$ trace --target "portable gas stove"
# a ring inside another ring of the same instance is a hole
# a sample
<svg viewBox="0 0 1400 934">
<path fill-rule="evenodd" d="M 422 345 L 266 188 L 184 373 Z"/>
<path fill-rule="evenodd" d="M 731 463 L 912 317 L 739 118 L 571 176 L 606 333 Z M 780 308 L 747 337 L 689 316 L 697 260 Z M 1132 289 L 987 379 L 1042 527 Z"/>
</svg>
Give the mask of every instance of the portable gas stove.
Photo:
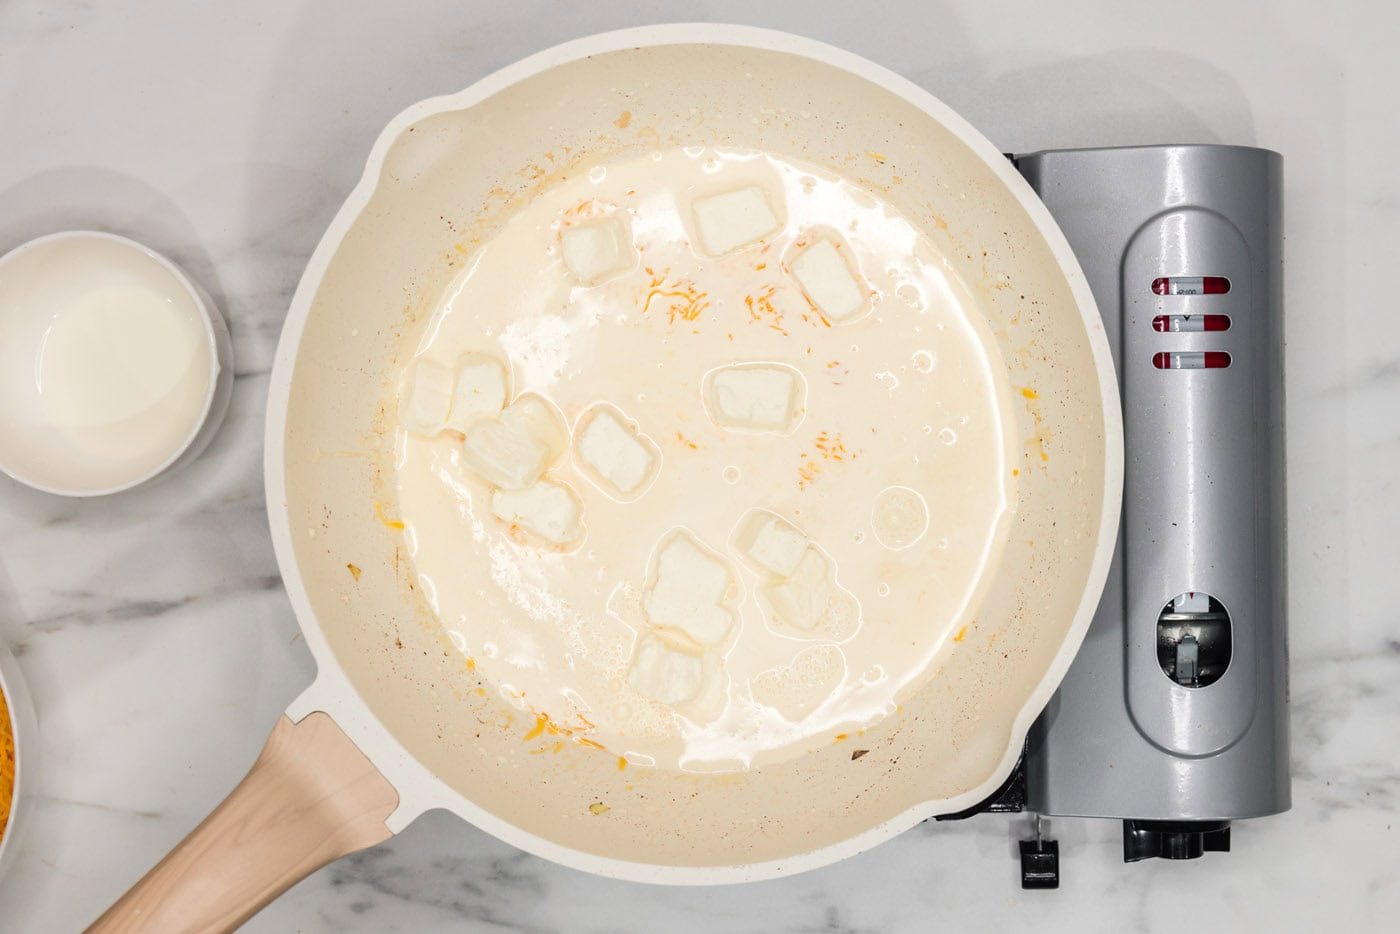
<svg viewBox="0 0 1400 934">
<path fill-rule="evenodd" d="M 1148 858 L 1187 859 L 1230 848 L 1230 822 L 1279 813 L 1290 807 L 1284 536 L 1281 156 L 1266 150 L 1220 144 L 1047 151 L 1010 157 L 1050 210 L 1077 255 L 1102 314 L 1117 368 L 1125 422 L 1125 486 L 1120 533 L 1102 598 L 1074 664 L 1033 729 L 1018 769 L 996 795 L 952 820 L 979 813 L 1029 811 L 1039 815 L 1122 819 L 1125 862 Z M 1037 834 L 1021 843 L 1022 887 L 1058 888 L 1058 844 Z"/>
</svg>

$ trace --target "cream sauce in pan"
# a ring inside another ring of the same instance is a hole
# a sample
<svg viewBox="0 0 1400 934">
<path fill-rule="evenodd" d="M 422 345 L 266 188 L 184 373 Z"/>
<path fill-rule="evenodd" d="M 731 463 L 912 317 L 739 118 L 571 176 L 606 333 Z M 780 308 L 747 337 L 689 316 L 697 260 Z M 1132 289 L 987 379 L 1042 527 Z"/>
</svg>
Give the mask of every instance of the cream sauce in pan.
<svg viewBox="0 0 1400 934">
<path fill-rule="evenodd" d="M 877 197 L 828 171 L 777 154 L 696 148 L 660 151 L 567 178 L 524 207 L 468 259 L 425 328 L 416 355 L 451 367 L 462 353 L 490 353 L 509 368 L 513 393 L 538 393 L 558 407 L 570 427 L 599 402 L 616 407 L 654 442 L 661 463 L 644 494 L 624 502 L 588 476 L 573 445 L 547 475 L 579 497 L 583 537 L 569 546 L 549 545 L 494 517 L 489 487 L 464 466 L 459 436 L 396 434 L 398 509 L 419 587 L 454 644 L 507 700 L 539 718 L 530 739 L 585 739 L 636 765 L 693 770 L 738 770 L 849 737 L 890 713 L 967 627 L 1001 552 L 1014 480 L 1006 371 L 977 303 L 927 236 Z M 643 606 L 658 546 L 681 528 L 727 564 L 733 582 L 724 603 L 734 622 L 723 642 L 703 652 L 704 688 L 691 700 L 668 706 L 635 691 L 627 678 L 639 641 L 652 628 Z M 741 524 L 754 508 L 777 514 L 801 531 L 829 563 L 836 577 L 827 609 L 810 631 L 786 625 L 764 592 L 770 581 L 742 554 Z M 782 364 L 800 372 L 805 396 L 789 433 L 719 428 L 705 405 L 706 373 L 737 363 Z M 829 325 L 807 300 L 791 272 L 791 261 L 818 236 L 839 241 L 870 294 L 865 315 Z M 696 199 L 747 187 L 763 189 L 781 226 L 761 241 L 715 258 L 702 251 L 693 210 Z M 634 251 L 627 270 L 583 286 L 562 262 L 562 230 L 619 219 Z"/>
</svg>

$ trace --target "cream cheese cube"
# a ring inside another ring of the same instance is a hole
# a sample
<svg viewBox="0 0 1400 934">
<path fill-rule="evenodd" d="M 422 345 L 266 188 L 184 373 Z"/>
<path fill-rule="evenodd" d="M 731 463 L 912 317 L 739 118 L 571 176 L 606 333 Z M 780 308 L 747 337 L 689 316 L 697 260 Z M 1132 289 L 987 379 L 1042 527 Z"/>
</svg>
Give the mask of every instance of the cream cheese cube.
<svg viewBox="0 0 1400 934">
<path fill-rule="evenodd" d="M 399 404 L 399 418 L 405 429 L 413 433 L 428 437 L 436 435 L 446 427 L 453 399 L 454 387 L 454 374 L 450 369 L 426 359 L 419 359 L 414 361 L 405 380 Z"/>
<path fill-rule="evenodd" d="M 644 437 L 630 430 L 609 408 L 601 407 L 585 420 L 584 426 L 578 434 L 576 445 L 580 459 L 597 482 L 618 496 L 626 498 L 640 491 L 652 474 L 657 457 L 654 446 Z"/>
<path fill-rule="evenodd" d="M 729 569 L 723 561 L 701 546 L 685 531 L 672 536 L 658 556 L 656 580 L 658 589 L 664 588 L 677 598 L 698 603 L 719 604 L 726 598 L 731 584 Z"/>
<path fill-rule="evenodd" d="M 803 387 L 801 376 L 790 367 L 741 364 L 721 368 L 710 375 L 709 408 L 712 417 L 719 426 L 785 433 L 795 425 Z"/>
<path fill-rule="evenodd" d="M 790 269 L 806 296 L 829 322 L 841 323 L 859 315 L 866 307 L 867 292 L 863 284 L 852 271 L 840 249 L 828 239 L 819 239 L 800 254 L 790 265 Z"/>
<path fill-rule="evenodd" d="M 764 190 L 758 187 L 749 187 L 698 199 L 694 202 L 693 212 L 701 245 L 706 253 L 718 256 L 759 240 L 777 231 L 780 225 Z"/>
<path fill-rule="evenodd" d="M 580 504 L 568 488 L 548 481 L 539 481 L 521 490 L 497 490 L 492 494 L 491 508 L 494 515 L 501 520 L 521 527 L 554 544 L 568 544 L 581 536 Z"/>
<path fill-rule="evenodd" d="M 828 562 L 816 549 L 808 547 L 790 579 L 770 585 L 765 592 L 774 610 L 783 622 L 802 631 L 810 631 L 819 623 L 827 608 L 831 594 L 831 577 Z"/>
<path fill-rule="evenodd" d="M 545 469 L 556 463 L 568 445 L 569 435 L 567 427 L 556 409 L 541 397 L 532 393 L 520 396 L 502 411 L 499 417 L 500 423 L 511 430 L 533 438 L 543 445 L 546 452 Z"/>
<path fill-rule="evenodd" d="M 468 429 L 462 448 L 463 462 L 489 484 L 503 490 L 521 490 L 536 482 L 547 468 L 549 452 L 545 443 L 530 434 L 505 424 L 497 419 L 484 419 L 478 421 Z"/>
<path fill-rule="evenodd" d="M 704 664 L 701 658 L 671 648 L 654 635 L 648 634 L 639 638 L 627 676 L 627 684 L 639 694 L 666 705 L 682 704 L 698 696 L 704 683 Z"/>
<path fill-rule="evenodd" d="M 576 278 L 586 285 L 595 284 L 632 265 L 634 252 L 623 220 L 613 217 L 603 221 L 580 226 L 566 228 L 560 235 L 562 254 L 565 265 Z"/>
<path fill-rule="evenodd" d="M 701 645 L 713 645 L 722 641 L 730 629 L 732 617 L 728 610 L 720 605 L 727 595 L 731 585 L 729 569 L 722 561 L 697 545 L 689 535 L 682 532 L 672 537 L 658 555 L 655 582 L 644 598 L 643 607 L 648 620 L 655 626 L 678 630 Z"/>
<path fill-rule="evenodd" d="M 466 354 L 458 359 L 456 374 L 456 384 L 452 399 L 450 415 L 447 421 L 447 427 L 464 433 L 471 424 L 481 418 L 496 416 L 503 408 L 508 392 L 506 375 L 503 367 L 495 358 L 482 354 Z"/>
<path fill-rule="evenodd" d="M 750 529 L 747 541 L 743 546 L 746 557 L 754 564 L 779 578 L 791 578 L 797 570 L 808 549 L 809 543 L 806 537 L 794 527 L 779 517 L 766 513 L 760 513 L 750 521 Z"/>
<path fill-rule="evenodd" d="M 669 589 L 663 588 L 648 594 L 644 606 L 649 621 L 657 627 L 679 631 L 700 646 L 713 646 L 723 641 L 732 623 L 732 617 L 728 610 L 720 606 L 696 603 L 678 599 Z"/>
</svg>

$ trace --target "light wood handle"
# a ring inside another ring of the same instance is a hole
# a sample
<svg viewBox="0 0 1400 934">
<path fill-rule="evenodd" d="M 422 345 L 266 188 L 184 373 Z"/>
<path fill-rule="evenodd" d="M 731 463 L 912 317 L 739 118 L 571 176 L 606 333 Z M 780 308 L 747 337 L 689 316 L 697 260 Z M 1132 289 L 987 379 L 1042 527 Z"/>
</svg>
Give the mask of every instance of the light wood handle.
<svg viewBox="0 0 1400 934">
<path fill-rule="evenodd" d="M 294 723 L 283 714 L 248 775 L 200 825 L 87 930 L 92 934 L 139 931 L 147 934 L 232 931 L 292 885 L 333 860 L 381 842 L 392 834 L 384 822 L 398 804 L 398 793 L 328 715 L 317 711 Z"/>
</svg>

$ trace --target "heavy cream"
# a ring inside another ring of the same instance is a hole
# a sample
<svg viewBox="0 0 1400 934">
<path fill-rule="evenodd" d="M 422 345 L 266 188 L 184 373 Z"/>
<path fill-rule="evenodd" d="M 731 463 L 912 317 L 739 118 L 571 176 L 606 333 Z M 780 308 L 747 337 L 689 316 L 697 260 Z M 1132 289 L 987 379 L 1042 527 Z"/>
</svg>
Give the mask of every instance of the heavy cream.
<svg viewBox="0 0 1400 934">
<path fill-rule="evenodd" d="M 430 318 L 405 379 L 406 425 L 452 423 L 450 376 L 412 399 L 416 372 L 451 373 L 461 360 L 495 359 L 509 372 L 510 396 L 440 432 L 400 430 L 396 437 L 398 508 L 421 591 L 453 642 L 505 699 L 637 765 L 696 770 L 741 769 L 846 737 L 890 714 L 966 626 L 1000 550 L 1012 485 L 1008 397 L 997 374 L 1004 369 L 974 299 L 927 237 L 874 195 L 823 169 L 775 154 L 693 148 L 659 151 L 562 181 L 528 204 L 471 257 Z M 507 414 L 523 395 L 570 435 L 562 444 Z"/>
<path fill-rule="evenodd" d="M 0 321 L 5 339 L 0 344 L 0 442 L 6 467 L 23 480 L 64 492 L 87 493 L 124 487 L 155 472 L 183 450 L 203 421 L 218 368 L 204 311 L 191 289 L 166 263 L 130 241 L 95 233 L 72 233 L 36 241 L 7 256 L 0 271 Z"/>
</svg>

